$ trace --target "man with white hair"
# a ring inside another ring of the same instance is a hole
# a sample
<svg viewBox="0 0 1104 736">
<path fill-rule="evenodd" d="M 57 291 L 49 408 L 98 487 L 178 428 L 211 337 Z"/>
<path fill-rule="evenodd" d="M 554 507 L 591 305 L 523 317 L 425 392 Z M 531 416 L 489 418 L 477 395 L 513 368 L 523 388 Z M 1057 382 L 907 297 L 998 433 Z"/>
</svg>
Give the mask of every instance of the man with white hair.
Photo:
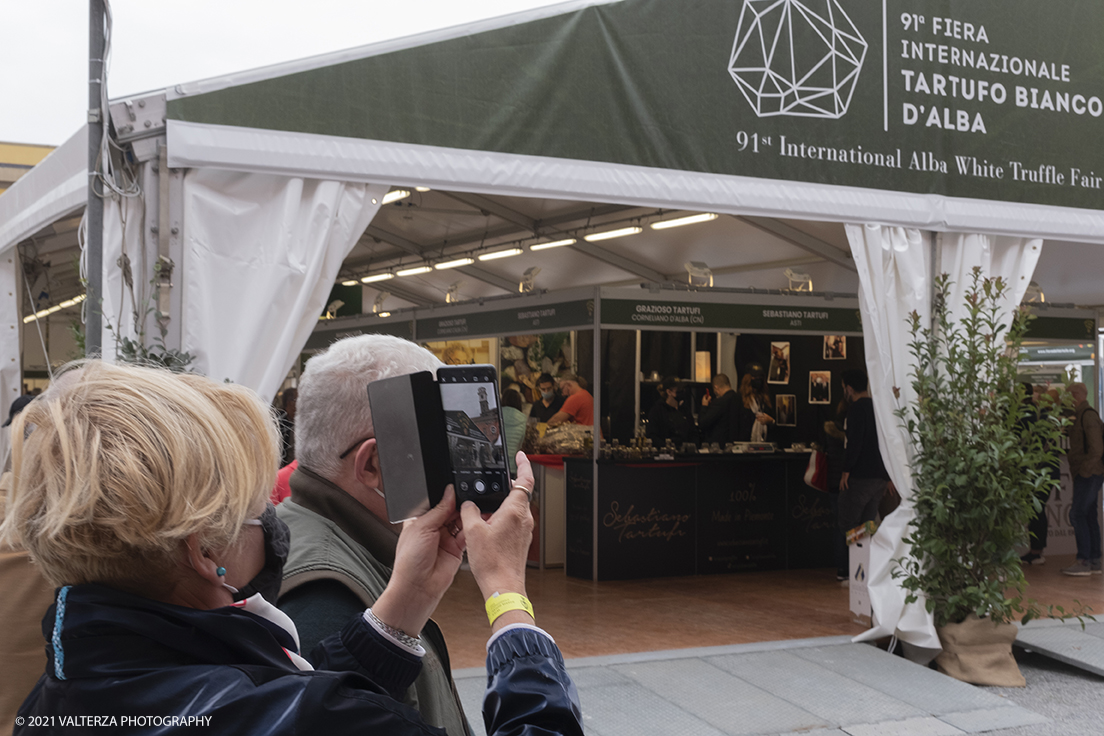
<svg viewBox="0 0 1104 736">
<path fill-rule="evenodd" d="M 362 335 L 337 341 L 324 352 L 310 359 L 299 384 L 296 419 L 296 455 L 299 465 L 290 478 L 291 498 L 278 506 L 278 515 L 290 528 L 291 546 L 278 605 L 294 620 L 300 636 L 301 651 L 309 653 L 320 640 L 340 630 L 353 615 L 371 606 L 384 590 L 393 568 L 400 526 L 388 522 L 373 422 L 366 387 L 372 381 L 422 371 L 434 372 L 441 364 L 429 351 L 401 338 L 383 335 Z M 431 619 L 419 635 L 426 651 L 420 675 L 402 700 L 417 709 L 428 724 L 443 728 L 452 736 L 469 735 L 468 725 L 452 679 L 446 645 L 439 628 Z"/>
<path fill-rule="evenodd" d="M 1073 481 L 1073 497 L 1070 512 L 1071 522 L 1074 529 L 1077 552 L 1075 564 L 1061 570 L 1063 574 L 1082 577 L 1101 573 L 1101 534 L 1098 519 L 1101 486 L 1104 481 L 1104 433 L 1099 413 L 1087 403 L 1088 391 L 1086 385 L 1078 382 L 1070 384 L 1068 388 L 1074 404 L 1074 419 L 1069 432 L 1069 449 L 1067 455 L 1070 473 Z"/>
</svg>

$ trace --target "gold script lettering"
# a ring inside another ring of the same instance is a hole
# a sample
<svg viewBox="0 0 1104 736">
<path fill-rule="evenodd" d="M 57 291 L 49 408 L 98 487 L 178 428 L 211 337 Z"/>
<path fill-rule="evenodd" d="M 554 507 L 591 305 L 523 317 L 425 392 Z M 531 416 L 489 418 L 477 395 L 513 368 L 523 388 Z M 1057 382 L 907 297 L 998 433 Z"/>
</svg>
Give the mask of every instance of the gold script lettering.
<svg viewBox="0 0 1104 736">
<path fill-rule="evenodd" d="M 615 501 L 610 503 L 610 510 L 603 518 L 603 526 L 617 530 L 619 544 L 627 539 L 650 538 L 661 538 L 668 542 L 673 538 L 686 536 L 687 532 L 679 527 L 690 520 L 690 514 L 670 514 L 651 508 L 647 514 L 634 513 L 634 506 L 630 505 L 624 513 L 620 512 L 619 503 Z"/>
</svg>

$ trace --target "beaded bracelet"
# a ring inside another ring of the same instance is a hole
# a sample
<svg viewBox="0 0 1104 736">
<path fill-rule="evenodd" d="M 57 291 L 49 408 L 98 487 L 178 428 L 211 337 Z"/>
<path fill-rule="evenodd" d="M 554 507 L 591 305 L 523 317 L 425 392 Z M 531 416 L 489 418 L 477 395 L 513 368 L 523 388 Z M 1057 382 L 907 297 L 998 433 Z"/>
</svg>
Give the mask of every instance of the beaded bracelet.
<svg viewBox="0 0 1104 736">
<path fill-rule="evenodd" d="M 370 608 L 365 611 L 373 623 L 386 633 L 404 645 L 415 650 L 421 648 L 421 642 L 420 637 L 412 637 L 404 632 L 385 623 L 376 616 Z"/>
</svg>

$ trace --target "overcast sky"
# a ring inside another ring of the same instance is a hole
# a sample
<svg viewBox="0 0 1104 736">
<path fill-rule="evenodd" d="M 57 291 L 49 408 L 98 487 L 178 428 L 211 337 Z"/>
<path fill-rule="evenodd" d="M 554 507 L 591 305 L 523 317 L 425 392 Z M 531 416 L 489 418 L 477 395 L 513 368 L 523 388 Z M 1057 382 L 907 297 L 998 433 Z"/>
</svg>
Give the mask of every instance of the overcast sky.
<svg viewBox="0 0 1104 736">
<path fill-rule="evenodd" d="M 470 22 L 556 3 L 549 0 L 296 0 L 113 0 L 114 28 L 108 91 L 112 98 L 219 75 Z M 87 104 L 88 0 L 0 0 L 0 141 L 59 145 L 75 132 L 85 119 Z"/>
</svg>

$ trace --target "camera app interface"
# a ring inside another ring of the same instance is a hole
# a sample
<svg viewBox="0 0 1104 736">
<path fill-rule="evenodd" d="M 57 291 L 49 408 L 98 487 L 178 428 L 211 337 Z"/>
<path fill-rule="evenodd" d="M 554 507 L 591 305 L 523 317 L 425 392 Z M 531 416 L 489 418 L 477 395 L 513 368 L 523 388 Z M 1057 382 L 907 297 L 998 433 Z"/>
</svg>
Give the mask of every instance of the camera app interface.
<svg viewBox="0 0 1104 736">
<path fill-rule="evenodd" d="M 501 493 L 508 490 L 508 473 L 499 417 L 495 383 L 476 379 L 450 375 L 441 377 L 439 386 L 444 410 L 449 448 L 458 494 L 472 496 Z"/>
</svg>

